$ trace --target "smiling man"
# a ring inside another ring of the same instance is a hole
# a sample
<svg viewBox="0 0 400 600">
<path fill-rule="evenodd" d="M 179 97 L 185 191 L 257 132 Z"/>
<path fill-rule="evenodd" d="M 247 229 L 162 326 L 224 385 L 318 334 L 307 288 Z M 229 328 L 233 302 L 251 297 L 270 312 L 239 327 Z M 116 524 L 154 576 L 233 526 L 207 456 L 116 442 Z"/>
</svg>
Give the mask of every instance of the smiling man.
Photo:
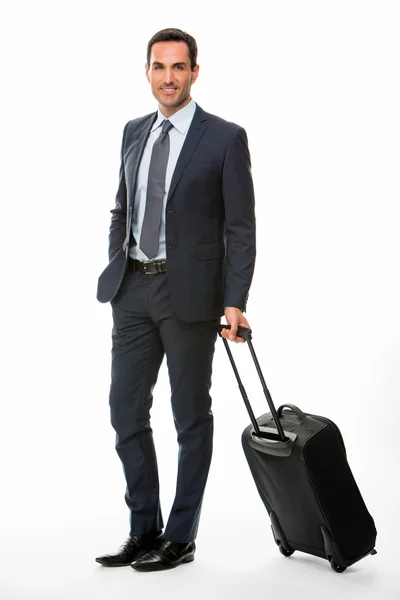
<svg viewBox="0 0 400 600">
<path fill-rule="evenodd" d="M 254 196 L 246 132 L 243 128 L 206 112 L 191 99 L 191 88 L 199 74 L 196 40 L 180 29 L 165 29 L 154 35 L 148 44 L 146 74 L 159 111 L 127 122 L 123 132 L 119 185 L 112 214 L 109 238 L 109 264 L 99 278 L 97 297 L 100 302 L 111 302 L 113 319 L 110 401 L 111 422 L 116 432 L 116 449 L 122 463 L 127 485 L 125 499 L 130 511 L 130 535 L 116 554 L 100 556 L 95 561 L 105 566 L 131 566 L 139 572 L 169 569 L 193 560 L 202 502 L 212 456 L 213 422 L 210 393 L 213 357 L 218 325 L 223 314 L 231 328 L 222 330 L 223 336 L 236 342 L 244 341 L 236 335 L 238 326 L 250 326 L 244 315 L 255 263 L 255 229 Z M 165 530 L 160 505 L 158 471 L 150 419 L 153 390 L 165 354 L 171 387 L 171 401 L 179 448 L 176 494 Z"/>
</svg>

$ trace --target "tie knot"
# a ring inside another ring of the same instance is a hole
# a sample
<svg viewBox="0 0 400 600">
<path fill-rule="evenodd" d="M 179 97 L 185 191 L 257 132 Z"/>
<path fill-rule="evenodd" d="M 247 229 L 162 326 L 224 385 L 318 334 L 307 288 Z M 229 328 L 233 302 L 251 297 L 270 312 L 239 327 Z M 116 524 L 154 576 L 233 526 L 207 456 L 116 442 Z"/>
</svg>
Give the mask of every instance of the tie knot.
<svg viewBox="0 0 400 600">
<path fill-rule="evenodd" d="M 173 126 L 171 122 L 168 120 L 164 120 L 162 127 L 162 133 L 164 134 L 168 133 Z"/>
</svg>

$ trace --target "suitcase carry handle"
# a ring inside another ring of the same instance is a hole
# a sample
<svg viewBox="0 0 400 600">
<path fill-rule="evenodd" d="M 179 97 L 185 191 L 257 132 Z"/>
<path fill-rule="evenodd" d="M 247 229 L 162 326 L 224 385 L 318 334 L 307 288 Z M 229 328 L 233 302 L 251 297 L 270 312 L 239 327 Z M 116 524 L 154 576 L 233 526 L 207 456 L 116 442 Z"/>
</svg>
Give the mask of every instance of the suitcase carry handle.
<svg viewBox="0 0 400 600">
<path fill-rule="evenodd" d="M 286 443 L 292 440 L 285 434 L 271 396 L 265 381 L 251 341 L 252 334 L 252 330 L 239 325 L 237 335 L 247 341 L 249 348 L 251 354 L 258 374 L 274 421 L 279 435 L 275 435 L 261 431 L 256 419 L 240 377 L 228 343 L 226 339 L 222 338 L 230 361 L 238 383 L 239 387 L 241 393 L 252 423 L 256 436 L 262 438 Z M 218 327 L 218 332 L 221 337 L 221 330 L 232 328 L 227 324 L 220 324 Z"/>
<path fill-rule="evenodd" d="M 284 404 L 279 407 L 277 411 L 278 416 L 281 417 L 283 409 L 284 408 L 288 408 L 300 418 L 300 420 L 305 420 L 306 416 L 298 407 L 292 404 Z"/>
</svg>

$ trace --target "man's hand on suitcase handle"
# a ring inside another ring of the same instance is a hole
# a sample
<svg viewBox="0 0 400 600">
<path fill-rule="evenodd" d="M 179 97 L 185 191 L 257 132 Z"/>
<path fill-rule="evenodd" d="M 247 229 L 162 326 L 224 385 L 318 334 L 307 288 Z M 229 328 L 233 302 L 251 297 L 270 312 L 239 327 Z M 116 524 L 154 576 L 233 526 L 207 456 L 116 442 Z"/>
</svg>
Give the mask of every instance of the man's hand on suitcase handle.
<svg viewBox="0 0 400 600">
<path fill-rule="evenodd" d="M 224 327 L 222 323 L 220 333 L 223 338 L 224 338 L 237 343 L 244 343 L 246 340 L 238 335 L 238 327 L 242 327 L 250 329 L 249 323 L 245 317 L 240 309 L 233 307 L 225 307 L 224 313 L 228 326 Z"/>
</svg>

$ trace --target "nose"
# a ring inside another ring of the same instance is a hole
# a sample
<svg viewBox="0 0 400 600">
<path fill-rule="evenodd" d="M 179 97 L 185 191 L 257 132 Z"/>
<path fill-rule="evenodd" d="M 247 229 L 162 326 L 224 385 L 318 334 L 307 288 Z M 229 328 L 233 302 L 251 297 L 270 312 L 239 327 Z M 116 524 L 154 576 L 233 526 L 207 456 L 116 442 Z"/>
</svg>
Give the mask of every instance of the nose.
<svg viewBox="0 0 400 600">
<path fill-rule="evenodd" d="M 165 83 L 168 84 L 172 84 L 173 82 L 173 72 L 172 68 L 167 67 L 165 70 L 164 74 L 165 78 Z"/>
</svg>

